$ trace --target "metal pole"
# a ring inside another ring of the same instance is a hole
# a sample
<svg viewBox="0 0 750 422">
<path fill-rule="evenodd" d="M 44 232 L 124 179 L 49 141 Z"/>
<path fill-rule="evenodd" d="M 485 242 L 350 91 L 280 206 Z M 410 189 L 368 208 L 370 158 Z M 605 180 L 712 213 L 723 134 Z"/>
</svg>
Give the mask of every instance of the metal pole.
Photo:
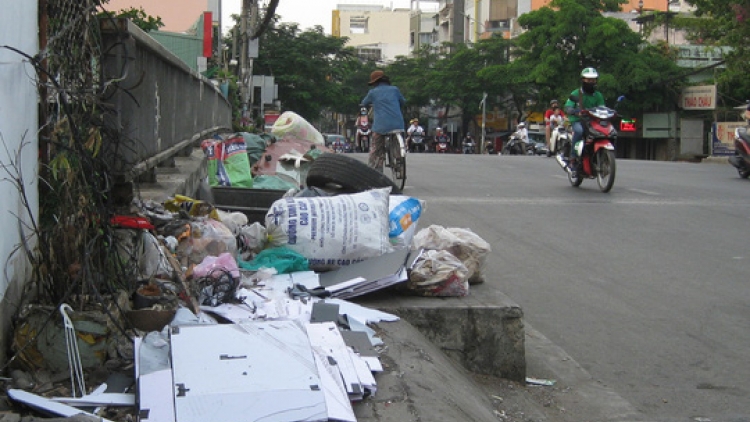
<svg viewBox="0 0 750 422">
<path fill-rule="evenodd" d="M 247 118 L 248 104 L 248 93 L 249 91 L 247 73 L 248 49 L 249 44 L 248 27 L 248 16 L 250 9 L 251 0 L 243 0 L 242 5 L 240 27 L 241 48 L 240 51 L 240 79 L 242 83 L 241 90 L 242 116 L 243 122 L 242 125 L 247 123 L 243 120 Z"/>
<path fill-rule="evenodd" d="M 485 128 L 486 116 L 486 103 L 487 93 L 485 92 L 483 93 L 482 106 L 482 121 L 481 128 L 482 132 L 481 137 L 481 141 L 480 152 L 483 154 L 486 148 L 485 143 L 485 136 L 486 132 Z"/>
</svg>

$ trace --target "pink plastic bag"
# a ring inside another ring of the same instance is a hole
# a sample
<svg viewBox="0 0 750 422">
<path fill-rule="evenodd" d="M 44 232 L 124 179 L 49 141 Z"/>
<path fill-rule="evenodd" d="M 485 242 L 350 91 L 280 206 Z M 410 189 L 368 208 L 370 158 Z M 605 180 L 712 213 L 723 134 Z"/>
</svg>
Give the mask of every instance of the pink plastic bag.
<svg viewBox="0 0 750 422">
<path fill-rule="evenodd" d="M 194 267 L 193 272 L 194 277 L 199 278 L 210 276 L 217 278 L 225 271 L 230 273 L 232 277 L 236 279 L 240 277 L 240 272 L 236 259 L 229 253 L 221 253 L 218 257 L 207 255 L 202 262 Z"/>
</svg>

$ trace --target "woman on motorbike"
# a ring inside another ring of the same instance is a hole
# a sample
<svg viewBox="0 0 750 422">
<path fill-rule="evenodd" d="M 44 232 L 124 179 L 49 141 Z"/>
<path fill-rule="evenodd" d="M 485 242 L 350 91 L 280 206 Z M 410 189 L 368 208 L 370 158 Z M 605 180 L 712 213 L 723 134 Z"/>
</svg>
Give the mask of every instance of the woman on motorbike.
<svg viewBox="0 0 750 422">
<path fill-rule="evenodd" d="M 572 145 L 569 165 L 575 178 L 579 164 L 578 153 L 576 147 L 577 142 L 582 141 L 584 129 L 580 116 L 581 112 L 587 109 L 605 105 L 604 97 L 596 88 L 598 80 L 598 72 L 593 67 L 587 67 L 581 71 L 581 87 L 573 91 L 565 104 L 565 111 L 571 124 L 573 132 Z"/>
</svg>

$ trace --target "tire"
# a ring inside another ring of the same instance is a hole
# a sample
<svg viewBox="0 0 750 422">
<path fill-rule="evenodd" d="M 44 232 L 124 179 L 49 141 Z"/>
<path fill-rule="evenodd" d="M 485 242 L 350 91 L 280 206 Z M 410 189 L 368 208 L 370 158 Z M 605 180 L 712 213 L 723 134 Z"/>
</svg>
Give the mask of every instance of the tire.
<svg viewBox="0 0 750 422">
<path fill-rule="evenodd" d="M 740 178 L 747 179 L 750 175 L 750 170 L 746 169 L 738 169 L 738 173 Z"/>
<path fill-rule="evenodd" d="M 390 157 L 389 161 L 391 166 L 392 182 L 398 188 L 399 192 L 402 191 L 405 185 L 406 175 L 406 156 L 402 157 L 399 143 L 395 134 L 390 139 L 388 152 Z"/>
<path fill-rule="evenodd" d="M 596 152 L 594 157 L 595 159 L 593 165 L 599 187 L 602 192 L 606 193 L 610 191 L 614 184 L 616 172 L 616 164 L 614 151 L 609 150 L 602 148 Z"/>
<path fill-rule="evenodd" d="M 324 188 L 333 185 L 340 187 L 342 191 L 355 193 L 377 188 L 391 187 L 394 194 L 400 193 L 401 189 L 394 184 L 386 175 L 370 167 L 366 164 L 349 156 L 330 153 L 323 153 L 311 165 L 307 174 L 306 183 L 308 187 L 317 187 Z"/>
</svg>

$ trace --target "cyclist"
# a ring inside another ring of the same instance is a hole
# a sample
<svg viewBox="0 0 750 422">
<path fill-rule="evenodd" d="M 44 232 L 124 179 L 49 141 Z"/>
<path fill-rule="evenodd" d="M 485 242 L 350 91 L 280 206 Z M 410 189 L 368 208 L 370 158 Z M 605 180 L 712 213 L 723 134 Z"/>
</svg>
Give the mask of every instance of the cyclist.
<svg viewBox="0 0 750 422">
<path fill-rule="evenodd" d="M 382 173 L 385 159 L 385 135 L 395 130 L 404 130 L 404 122 L 401 107 L 405 105 L 406 100 L 397 87 L 391 84 L 388 76 L 381 70 L 376 70 L 371 73 L 368 85 L 372 87 L 361 103 L 365 106 L 372 106 L 373 112 L 372 137 L 368 165 Z"/>
</svg>

